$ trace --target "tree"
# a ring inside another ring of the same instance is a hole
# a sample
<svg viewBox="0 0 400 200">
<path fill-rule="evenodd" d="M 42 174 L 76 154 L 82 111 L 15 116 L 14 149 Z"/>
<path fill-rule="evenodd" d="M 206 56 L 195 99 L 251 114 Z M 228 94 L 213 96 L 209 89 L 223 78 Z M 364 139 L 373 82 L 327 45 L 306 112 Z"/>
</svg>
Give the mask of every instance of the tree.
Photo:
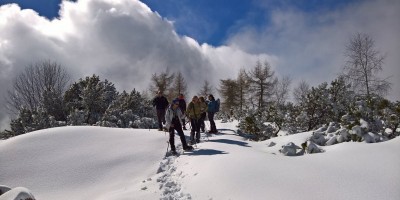
<svg viewBox="0 0 400 200">
<path fill-rule="evenodd" d="M 159 75 L 156 74 L 158 73 L 153 74 L 151 79 L 152 83 L 152 84 L 150 87 L 150 91 L 154 94 L 155 94 L 159 91 L 163 92 L 161 93 L 169 92 L 169 90 L 174 79 L 174 74 L 169 74 L 168 70 L 165 72 L 164 72 Z M 169 94 L 166 95 L 169 96 Z"/>
<path fill-rule="evenodd" d="M 213 93 L 213 89 L 208 80 L 205 80 L 201 88 L 199 94 L 198 92 L 198 96 L 201 96 L 206 97 L 211 94 Z"/>
<path fill-rule="evenodd" d="M 183 76 L 181 72 L 178 72 L 174 80 L 172 89 L 170 93 L 172 98 L 176 98 L 179 94 L 183 94 L 185 97 L 188 94 L 187 89 L 187 85 Z"/>
<path fill-rule="evenodd" d="M 243 69 L 241 69 L 236 80 L 237 88 L 237 95 L 238 105 L 240 113 L 242 113 L 245 108 L 245 106 L 247 102 L 247 96 L 249 92 L 249 84 L 247 75 L 245 70 Z"/>
<path fill-rule="evenodd" d="M 291 78 L 287 76 L 284 76 L 281 80 L 277 79 L 277 83 L 275 85 L 274 91 L 275 103 L 278 105 L 284 105 L 285 103 L 289 97 L 289 89 L 291 82 Z"/>
<path fill-rule="evenodd" d="M 303 102 L 310 90 L 310 86 L 306 81 L 302 80 L 296 88 L 295 87 L 293 93 L 294 99 L 296 104 L 299 104 Z"/>
<path fill-rule="evenodd" d="M 13 90 L 8 91 L 8 97 L 7 101 L 8 107 L 13 113 L 17 114 L 22 107 L 34 111 L 39 107 L 47 109 L 48 114 L 57 118 L 57 120 L 65 120 L 65 115 L 62 109 L 64 105 L 60 105 L 62 102 L 62 97 L 67 85 L 70 80 L 70 76 L 62 66 L 54 62 L 48 61 L 44 61 L 32 64 L 25 68 L 26 69 L 13 80 Z"/>
<path fill-rule="evenodd" d="M 329 109 L 330 113 L 329 115 L 330 121 L 336 122 L 340 122 L 342 116 L 351 111 L 351 105 L 354 99 L 354 93 L 349 90 L 349 85 L 346 84 L 344 79 L 341 75 L 339 77 L 331 82 L 331 87 L 328 89 L 329 93 L 330 105 Z"/>
<path fill-rule="evenodd" d="M 90 124 L 94 124 L 101 119 L 103 115 L 108 107 L 116 98 L 118 94 L 113 84 L 107 80 L 103 81 L 100 80 L 99 76 L 93 75 L 93 76 L 82 79 L 72 85 L 69 90 L 65 91 L 64 100 L 69 114 L 74 113 L 78 110 L 82 110 L 85 111 L 85 123 Z"/>
<path fill-rule="evenodd" d="M 346 46 L 346 54 L 347 60 L 343 70 L 344 77 L 350 82 L 357 93 L 362 95 L 366 95 L 369 100 L 372 94 L 386 95 L 390 88 L 390 83 L 386 79 L 382 79 L 377 76 L 378 72 L 382 71 L 383 67 L 383 62 L 385 57 L 376 49 L 374 40 L 370 36 L 366 34 L 356 33 L 350 40 L 348 46 Z"/>
<path fill-rule="evenodd" d="M 302 119 L 300 119 L 306 127 L 306 130 L 309 131 L 314 129 L 318 126 L 323 124 L 327 122 L 327 118 L 329 117 L 329 92 L 327 88 L 327 82 L 320 84 L 317 88 L 312 87 L 309 93 L 307 94 L 306 99 L 300 106 L 301 111 L 303 112 Z"/>
<path fill-rule="evenodd" d="M 274 73 L 271 68 L 270 64 L 266 61 L 265 61 L 263 65 L 258 61 L 255 66 L 254 69 L 249 72 L 248 73 L 247 78 L 248 76 L 248 81 L 250 85 L 250 91 L 257 102 L 257 105 L 258 109 L 263 109 L 267 100 L 267 99 L 271 97 L 273 92 L 273 89 L 277 81 L 274 77 Z"/>
<path fill-rule="evenodd" d="M 237 107 L 238 103 L 238 95 L 237 97 L 238 86 L 236 81 L 231 79 L 228 79 L 224 80 L 220 80 L 220 87 L 219 92 L 221 96 L 223 99 L 222 106 L 222 110 L 229 111 Z"/>
</svg>

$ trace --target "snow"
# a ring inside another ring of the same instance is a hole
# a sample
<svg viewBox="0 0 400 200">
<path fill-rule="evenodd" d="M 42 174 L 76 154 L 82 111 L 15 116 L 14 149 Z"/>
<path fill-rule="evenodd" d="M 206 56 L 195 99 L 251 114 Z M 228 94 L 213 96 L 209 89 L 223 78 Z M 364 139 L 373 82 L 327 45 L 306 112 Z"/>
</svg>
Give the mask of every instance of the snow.
<svg viewBox="0 0 400 200">
<path fill-rule="evenodd" d="M 368 143 L 349 142 L 321 147 L 324 152 L 315 154 L 305 154 L 301 156 L 284 156 L 279 150 L 290 143 L 299 146 L 312 136 L 312 132 L 283 136 L 260 142 L 249 141 L 235 133 L 237 122 L 222 123 L 217 120 L 217 128 L 223 133 L 207 137 L 203 134 L 202 141 L 193 152 L 182 152 L 179 139 L 175 139 L 180 156 L 166 156 L 168 134 L 152 129 L 126 129 L 95 127 L 62 127 L 37 131 L 16 137 L 0 142 L 0 185 L 6 185 L 12 188 L 25 187 L 38 199 L 96 199 L 100 200 L 147 199 L 265 199 L 297 199 L 301 200 L 320 199 L 354 199 L 373 200 L 377 199 L 396 200 L 400 199 L 400 138 L 380 143 Z M 188 136 L 190 132 L 186 131 L 184 135 Z"/>
</svg>

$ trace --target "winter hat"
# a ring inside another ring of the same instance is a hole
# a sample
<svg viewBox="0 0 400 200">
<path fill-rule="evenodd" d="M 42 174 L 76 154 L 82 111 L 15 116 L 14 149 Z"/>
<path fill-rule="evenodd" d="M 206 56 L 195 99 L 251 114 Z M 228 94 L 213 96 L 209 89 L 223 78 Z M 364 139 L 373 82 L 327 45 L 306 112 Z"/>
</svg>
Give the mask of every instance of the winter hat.
<svg viewBox="0 0 400 200">
<path fill-rule="evenodd" d="M 171 102 L 174 104 L 178 103 L 179 105 L 179 99 L 175 99 Z"/>
</svg>

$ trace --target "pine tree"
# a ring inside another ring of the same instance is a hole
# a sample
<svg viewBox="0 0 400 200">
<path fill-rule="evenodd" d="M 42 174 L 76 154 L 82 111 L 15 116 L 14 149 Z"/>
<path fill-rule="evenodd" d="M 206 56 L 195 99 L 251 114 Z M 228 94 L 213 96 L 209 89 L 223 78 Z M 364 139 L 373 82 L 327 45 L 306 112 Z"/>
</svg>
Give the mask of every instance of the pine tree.
<svg viewBox="0 0 400 200">
<path fill-rule="evenodd" d="M 69 112 L 76 112 L 76 110 L 83 110 L 85 114 L 85 123 L 90 125 L 94 124 L 101 119 L 103 114 L 111 103 L 117 96 L 117 92 L 113 84 L 107 80 L 103 81 L 100 80 L 99 76 L 94 75 L 84 79 L 80 79 L 78 83 L 74 83 L 66 92 L 64 97 L 65 103 Z"/>
</svg>

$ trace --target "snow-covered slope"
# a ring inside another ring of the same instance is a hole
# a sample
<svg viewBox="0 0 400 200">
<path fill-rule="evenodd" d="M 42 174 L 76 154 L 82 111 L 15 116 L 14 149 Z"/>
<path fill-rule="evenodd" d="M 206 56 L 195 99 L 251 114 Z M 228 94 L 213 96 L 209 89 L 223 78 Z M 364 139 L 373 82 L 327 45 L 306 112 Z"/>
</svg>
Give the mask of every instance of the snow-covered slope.
<svg viewBox="0 0 400 200">
<path fill-rule="evenodd" d="M 103 128 L 97 127 L 63 127 L 38 131 L 3 141 L 0 145 L 0 184 L 12 187 L 22 186 L 30 189 L 37 199 L 72 199 L 77 200 L 82 199 L 121 199 L 118 195 L 125 195 L 132 198 L 139 191 L 142 180 L 155 174 L 166 148 L 166 137 L 163 132 L 144 130 Z M 155 199 L 160 195 L 156 194 Z"/>
<path fill-rule="evenodd" d="M 203 138 L 203 142 L 199 144 L 194 152 L 186 152 L 177 157 L 164 157 L 167 146 L 167 136 L 162 132 L 154 130 L 117 129 L 94 127 L 67 127 L 43 130 L 16 137 L 0 143 L 0 184 L 13 187 L 22 186 L 30 189 L 37 199 L 105 199 L 109 200 L 118 199 L 272 199 L 358 199 L 369 200 L 382 199 L 395 200 L 400 199 L 400 138 L 381 143 L 371 144 L 353 142 L 324 147 L 325 153 L 307 155 L 295 157 L 287 157 L 280 154 L 279 150 L 282 145 L 292 142 L 299 145 L 311 135 L 311 132 L 275 138 L 262 142 L 250 142 L 235 134 L 235 123 L 217 123 L 217 127 L 224 133 Z M 269 147 L 272 141 L 277 144 Z M 175 143 L 180 144 L 178 136 Z"/>
</svg>

